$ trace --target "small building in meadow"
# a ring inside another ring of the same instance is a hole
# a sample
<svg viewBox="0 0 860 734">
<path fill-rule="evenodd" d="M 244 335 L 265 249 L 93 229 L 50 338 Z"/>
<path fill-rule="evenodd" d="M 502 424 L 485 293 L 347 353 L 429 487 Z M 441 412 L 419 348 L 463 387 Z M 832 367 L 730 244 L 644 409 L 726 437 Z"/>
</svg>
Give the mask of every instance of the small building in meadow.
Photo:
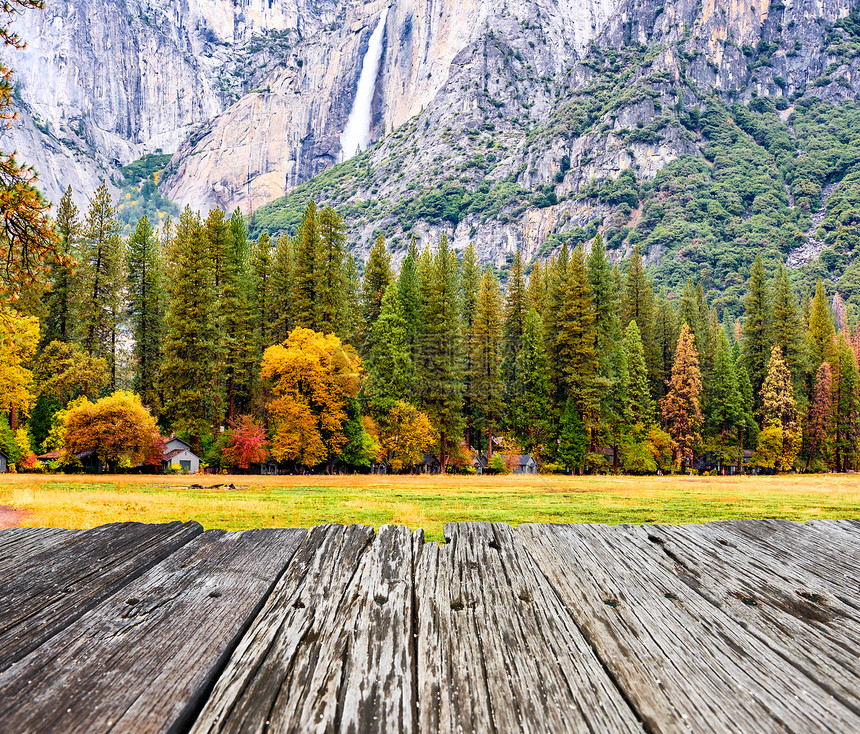
<svg viewBox="0 0 860 734">
<path fill-rule="evenodd" d="M 7 456 L 0 450 L 0 473 L 5 473 L 8 471 L 9 461 Z"/>
<path fill-rule="evenodd" d="M 441 463 L 439 457 L 434 454 L 425 453 L 421 462 L 415 466 L 418 474 L 423 474 L 436 475 L 441 474 Z"/>
<path fill-rule="evenodd" d="M 384 459 L 380 460 L 372 463 L 370 468 L 371 474 L 378 475 L 387 475 L 389 472 L 389 467 L 388 462 Z"/>
<path fill-rule="evenodd" d="M 532 455 L 529 454 L 525 455 L 503 456 L 506 466 L 510 466 L 513 474 L 526 474 L 533 475 L 538 473 L 538 466 L 536 461 Z"/>
<path fill-rule="evenodd" d="M 44 466 L 50 466 L 51 463 L 59 460 L 61 456 L 61 451 L 56 449 L 49 452 L 43 454 L 36 457 L 39 462 Z"/>
<path fill-rule="evenodd" d="M 488 465 L 488 461 L 487 456 L 481 453 L 478 453 L 473 460 L 471 465 L 474 470 L 476 475 L 482 475 L 486 472 Z"/>
<path fill-rule="evenodd" d="M 196 474 L 200 468 L 200 460 L 198 456 L 192 452 L 192 447 L 188 443 L 174 436 L 164 438 L 164 447 L 162 457 L 162 471 L 167 473 L 173 466 L 183 473 L 192 474 Z"/>
</svg>

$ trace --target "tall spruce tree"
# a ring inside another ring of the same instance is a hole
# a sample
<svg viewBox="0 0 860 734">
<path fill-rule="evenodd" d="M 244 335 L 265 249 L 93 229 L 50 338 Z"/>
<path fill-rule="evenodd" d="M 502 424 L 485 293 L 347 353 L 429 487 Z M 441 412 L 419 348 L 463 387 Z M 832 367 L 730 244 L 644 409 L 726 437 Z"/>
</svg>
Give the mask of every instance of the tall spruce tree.
<svg viewBox="0 0 860 734">
<path fill-rule="evenodd" d="M 49 274 L 50 288 L 45 295 L 45 317 L 42 323 L 42 346 L 57 341 L 65 342 L 70 340 L 72 332 L 73 311 L 74 261 L 77 255 L 78 243 L 82 229 L 78 209 L 72 201 L 72 190 L 70 185 L 61 199 L 57 210 L 55 230 L 57 236 L 56 253 L 50 264 Z"/>
<path fill-rule="evenodd" d="M 295 240 L 284 233 L 278 238 L 272 260 L 271 269 L 271 300 L 274 320 L 272 334 L 274 343 L 284 343 L 296 325 L 294 297 L 294 250 Z"/>
<path fill-rule="evenodd" d="M 460 291 L 457 260 L 449 246 L 447 237 L 443 235 L 440 245 L 432 260 L 424 307 L 423 319 L 425 331 L 419 376 L 424 388 L 424 405 L 428 414 L 438 430 L 440 439 L 440 459 L 444 473 L 451 443 L 458 441 L 463 424 L 462 408 L 463 398 L 461 319 Z"/>
<path fill-rule="evenodd" d="M 254 328 L 255 351 L 258 361 L 262 359 L 265 349 L 277 342 L 275 330 L 277 320 L 274 307 L 273 277 L 273 262 L 275 258 L 270 237 L 265 231 L 252 246 L 251 253 L 250 269 L 252 282 L 251 306 Z"/>
<path fill-rule="evenodd" d="M 210 255 L 212 263 L 213 281 L 216 297 L 220 298 L 223 278 L 223 271 L 229 245 L 230 231 L 230 222 L 220 208 L 215 208 L 210 210 L 206 218 L 204 225 Z"/>
<path fill-rule="evenodd" d="M 467 445 L 472 445 L 480 430 L 478 425 L 482 420 L 474 401 L 475 393 L 472 382 L 475 372 L 472 360 L 475 353 L 471 343 L 475 340 L 474 327 L 481 276 L 474 247 L 470 242 L 464 253 L 460 271 L 460 300 L 462 312 L 463 357 L 465 362 L 463 367 L 464 393 L 463 415 L 466 425 L 466 437 Z"/>
<path fill-rule="evenodd" d="M 517 369 L 519 352 L 523 347 L 526 317 L 530 307 L 521 254 L 517 249 L 510 271 L 504 317 L 501 376 L 505 390 L 506 402 L 510 402 L 518 392 L 517 379 Z"/>
<path fill-rule="evenodd" d="M 627 369 L 627 382 L 624 392 L 626 396 L 626 416 L 628 423 L 632 426 L 640 425 L 644 428 L 650 427 L 654 423 L 655 409 L 650 393 L 647 369 L 641 335 L 637 324 L 634 320 L 629 322 L 624 333 L 623 344 Z"/>
<path fill-rule="evenodd" d="M 807 418 L 807 456 L 806 469 L 809 470 L 814 460 L 818 458 L 822 459 L 825 465 L 829 463 L 830 450 L 835 438 L 836 411 L 834 401 L 834 392 L 833 375 L 830 363 L 824 362 L 819 369 L 814 384 L 813 395 Z"/>
<path fill-rule="evenodd" d="M 712 436 L 719 437 L 719 462 L 724 474 L 725 463 L 732 461 L 727 448 L 730 444 L 730 437 L 743 421 L 742 397 L 736 372 L 729 339 L 724 329 L 718 328 L 715 335 L 715 347 L 710 382 L 706 387 L 704 412 L 705 416 L 705 430 Z"/>
<path fill-rule="evenodd" d="M 624 329 L 631 320 L 635 320 L 640 330 L 653 394 L 659 394 L 663 388 L 661 362 L 655 337 L 655 297 L 652 283 L 646 272 L 644 262 L 636 244 L 633 253 L 627 264 L 621 298 L 621 325 Z"/>
<path fill-rule="evenodd" d="M 597 379 L 598 369 L 598 359 L 595 349 L 595 316 L 592 293 L 588 281 L 584 255 L 581 245 L 574 252 L 570 259 L 561 305 L 557 318 L 558 328 L 554 358 L 558 359 L 565 399 L 572 400 L 587 431 L 591 431 L 597 425 L 599 400 Z"/>
<path fill-rule="evenodd" d="M 347 252 L 345 257 L 344 270 L 344 330 L 345 336 L 344 341 L 357 348 L 360 346 L 362 322 L 359 293 L 360 289 L 360 280 L 356 263 L 352 254 Z"/>
<path fill-rule="evenodd" d="M 106 359 L 110 373 L 109 390 L 115 390 L 117 375 L 117 344 L 120 325 L 121 301 L 121 291 L 123 279 L 123 249 L 120 234 L 121 226 L 116 216 L 110 193 L 104 180 L 93 195 L 82 232 L 78 257 L 80 265 L 75 290 L 75 326 L 76 340 L 90 356 Z"/>
<path fill-rule="evenodd" d="M 818 367 L 825 361 L 835 360 L 835 329 L 823 281 L 819 279 L 810 307 L 809 322 L 807 336 L 807 340 L 809 347 L 812 371 L 817 371 Z"/>
<path fill-rule="evenodd" d="M 498 282 L 492 270 L 487 268 L 482 276 L 476 302 L 472 331 L 470 368 L 472 372 L 470 381 L 471 401 L 475 415 L 487 431 L 487 456 L 492 457 L 492 441 L 495 429 L 501 421 L 503 408 L 503 387 L 501 371 L 502 357 L 502 299 Z"/>
<path fill-rule="evenodd" d="M 166 417 L 174 429 L 188 432 L 194 452 L 199 452 L 201 436 L 210 430 L 221 413 L 221 399 L 215 388 L 215 380 L 218 363 L 217 303 L 214 297 L 214 272 L 206 235 L 199 217 L 187 205 L 179 220 L 169 254 L 168 303 L 165 346 L 161 380 L 163 386 Z"/>
<path fill-rule="evenodd" d="M 408 339 L 412 347 L 415 336 L 420 332 L 421 304 L 421 298 L 418 269 L 420 255 L 415 237 L 410 242 L 406 257 L 403 261 L 397 281 L 402 312 L 406 325 Z"/>
<path fill-rule="evenodd" d="M 128 279 L 127 284 L 128 299 L 127 310 L 134 345 L 133 352 L 133 390 L 139 394 L 143 403 L 155 411 L 160 410 L 161 402 L 158 380 L 162 356 L 164 333 L 165 303 L 164 285 L 162 279 L 163 266 L 158 236 L 145 215 L 139 221 L 134 232 L 128 239 L 127 250 Z"/>
<path fill-rule="evenodd" d="M 536 309 L 532 306 L 527 313 L 524 324 L 521 348 L 517 351 L 516 362 L 514 369 L 515 381 L 509 384 L 507 401 L 508 415 L 507 425 L 520 445 L 528 452 L 541 452 L 548 444 L 551 434 L 551 403 L 549 362 L 544 343 L 542 321 Z"/>
<path fill-rule="evenodd" d="M 625 355 L 622 348 L 622 333 L 619 314 L 620 301 L 612 266 L 607 257 L 602 237 L 598 234 L 594 240 L 587 261 L 587 277 L 593 304 L 594 320 L 594 348 L 597 359 L 596 384 L 599 393 L 600 409 L 600 423 L 608 428 L 614 446 L 619 443 L 625 412 L 627 373 L 628 369 Z M 592 444 L 596 446 L 597 430 L 592 430 Z"/>
<path fill-rule="evenodd" d="M 227 246 L 224 254 L 219 304 L 222 347 L 219 351 L 223 361 L 224 386 L 226 395 L 226 416 L 228 423 L 250 410 L 253 390 L 259 369 L 261 355 L 255 337 L 255 321 L 252 309 L 252 282 L 249 270 L 249 246 L 244 219 L 237 209 L 230 218 Z M 274 333 L 273 338 L 278 341 L 278 335 Z M 280 293 L 273 287 L 273 293 Z"/>
<path fill-rule="evenodd" d="M 772 348 L 770 303 L 764 267 L 761 257 L 757 255 L 751 268 L 747 295 L 744 302 L 745 314 L 743 325 L 743 340 L 741 346 L 742 356 L 752 385 L 756 409 L 759 410 L 761 405 L 760 394 L 766 376 Z"/>
<path fill-rule="evenodd" d="M 546 305 L 546 267 L 537 259 L 532 266 L 528 281 L 528 300 L 530 305 L 535 308 L 539 315 L 543 318 Z"/>
<path fill-rule="evenodd" d="M 319 249 L 319 233 L 316 203 L 312 202 L 306 208 L 296 235 L 294 251 L 293 280 L 294 319 L 297 327 L 314 329 L 316 318 L 317 286 L 315 277 L 317 256 Z"/>
<path fill-rule="evenodd" d="M 367 335 L 364 366 L 368 375 L 362 387 L 361 400 L 370 416 L 384 423 L 387 416 L 394 408 L 398 401 L 408 399 L 413 388 L 414 378 L 414 368 L 408 346 L 406 321 L 403 316 L 397 284 L 390 282 L 383 297 L 380 314 Z"/>
<path fill-rule="evenodd" d="M 787 268 L 781 263 L 774 277 L 772 289 L 772 333 L 774 345 L 779 346 L 791 373 L 796 387 L 800 387 L 805 373 L 808 360 L 804 334 L 805 330 L 798 302 L 790 283 Z"/>
<path fill-rule="evenodd" d="M 391 259 L 384 238 L 380 233 L 371 249 L 365 267 L 361 293 L 361 305 L 364 329 L 366 335 L 380 314 L 382 299 L 388 286 L 392 281 Z"/>
<path fill-rule="evenodd" d="M 680 324 L 676 313 L 664 291 L 656 299 L 654 326 L 654 338 L 656 358 L 655 362 L 657 379 L 651 382 L 652 394 L 658 402 L 665 396 L 671 373 L 674 360 L 675 349 L 679 338 Z"/>
<path fill-rule="evenodd" d="M 348 329 L 345 317 L 345 296 L 344 259 L 346 244 L 346 229 L 342 218 L 330 207 L 326 207 L 319 215 L 318 221 L 319 239 L 319 249 L 314 263 L 317 288 L 315 329 L 327 333 L 334 333 L 343 340 L 347 335 Z"/>
</svg>

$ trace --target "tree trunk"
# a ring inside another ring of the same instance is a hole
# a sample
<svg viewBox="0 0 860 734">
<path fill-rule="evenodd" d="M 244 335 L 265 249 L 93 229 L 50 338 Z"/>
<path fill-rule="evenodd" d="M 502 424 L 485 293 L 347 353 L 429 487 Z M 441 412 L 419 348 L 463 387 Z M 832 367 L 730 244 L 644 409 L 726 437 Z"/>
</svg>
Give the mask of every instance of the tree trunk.
<svg viewBox="0 0 860 734">
<path fill-rule="evenodd" d="M 13 406 L 10 411 L 9 424 L 10 422 L 10 429 L 13 431 L 17 430 L 17 407 Z"/>
<path fill-rule="evenodd" d="M 492 458 L 493 454 L 493 436 L 492 425 L 488 420 L 488 442 L 487 459 L 488 461 Z"/>
<path fill-rule="evenodd" d="M 446 434 L 444 430 L 442 430 L 440 438 L 440 475 L 446 475 L 446 465 L 447 461 L 446 448 Z"/>
</svg>

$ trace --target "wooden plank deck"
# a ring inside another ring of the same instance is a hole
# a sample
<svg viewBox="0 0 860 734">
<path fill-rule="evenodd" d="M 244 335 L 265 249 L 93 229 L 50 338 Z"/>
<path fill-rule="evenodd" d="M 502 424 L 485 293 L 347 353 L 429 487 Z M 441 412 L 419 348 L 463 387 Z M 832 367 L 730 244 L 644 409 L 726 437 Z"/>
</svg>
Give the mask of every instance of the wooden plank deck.
<svg viewBox="0 0 860 734">
<path fill-rule="evenodd" d="M 194 523 L 151 526 L 129 523 L 81 531 L 19 529 L 0 531 L 0 732 L 405 732 L 860 732 L 860 521 L 846 520 L 799 524 L 776 521 L 719 522 L 701 526 L 562 526 L 465 523 L 445 526 L 446 544 L 425 543 L 422 532 L 399 527 L 326 526 L 305 530 L 207 531 Z"/>
</svg>

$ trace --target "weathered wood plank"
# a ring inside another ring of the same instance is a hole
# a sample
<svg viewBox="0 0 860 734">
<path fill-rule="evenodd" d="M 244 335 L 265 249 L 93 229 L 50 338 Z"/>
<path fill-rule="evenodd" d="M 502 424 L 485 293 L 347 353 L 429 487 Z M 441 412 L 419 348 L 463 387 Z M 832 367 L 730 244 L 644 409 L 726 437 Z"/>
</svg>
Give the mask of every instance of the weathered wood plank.
<svg viewBox="0 0 860 734">
<path fill-rule="evenodd" d="M 539 562 L 544 572 L 614 678 L 651 731 L 781 732 L 786 730 L 812 732 L 839 732 L 860 730 L 860 718 L 796 668 L 786 662 L 724 612 L 680 582 L 678 576 L 654 561 L 654 556 L 616 531 L 600 526 L 531 526 L 518 528 L 529 553 Z"/>
<path fill-rule="evenodd" d="M 8 572 L 14 572 L 28 557 L 44 551 L 74 536 L 83 531 L 60 529 L 15 528 L 0 531 L 0 578 Z"/>
<path fill-rule="evenodd" d="M 176 523 L 160 525 L 145 525 L 137 523 L 114 524 L 70 534 L 64 537 L 49 533 L 51 540 L 40 552 L 29 555 L 0 576 L 0 671 L 30 652 L 59 631 L 73 622 L 115 592 L 203 532 L 199 523 Z"/>
<path fill-rule="evenodd" d="M 371 528 L 330 526 L 314 528 L 267 603 L 236 650 L 194 726 L 192 732 L 291 732 L 296 731 L 413 732 L 415 715 L 412 628 L 412 598 L 411 533 L 405 528 L 384 525 L 375 539 Z"/>
<path fill-rule="evenodd" d="M 71 732 L 115 731 L 147 733 L 186 729 L 234 647 L 305 536 L 305 531 L 259 531 L 236 533 L 213 531 L 200 535 L 82 617 L 0 675 L 0 720 L 7 731 L 22 732 L 56 731 Z"/>
<path fill-rule="evenodd" d="M 860 565 L 860 543 L 852 542 L 841 535 L 837 536 L 822 528 L 779 520 L 764 520 L 756 521 L 743 520 L 739 521 L 707 523 L 708 532 L 715 534 L 721 533 L 723 542 L 750 542 L 774 558 L 820 579 L 821 586 L 837 595 L 844 604 L 860 610 L 860 574 L 856 573 Z"/>
<path fill-rule="evenodd" d="M 637 719 L 533 560 L 524 550 L 520 539 L 509 526 L 484 523 L 446 525 L 447 545 L 425 544 L 416 545 L 416 605 L 418 644 L 419 728 L 421 732 L 544 732 L 643 731 Z"/>
<path fill-rule="evenodd" d="M 707 600 L 768 646 L 774 653 L 799 670 L 856 713 L 860 714 L 860 613 L 831 596 L 819 593 L 817 579 L 774 558 L 762 548 L 751 544 L 721 544 L 716 536 L 704 526 L 655 526 L 649 527 L 626 526 L 611 529 L 614 534 L 627 536 L 637 547 L 654 556 L 654 561 L 678 576 L 678 580 Z"/>
</svg>

